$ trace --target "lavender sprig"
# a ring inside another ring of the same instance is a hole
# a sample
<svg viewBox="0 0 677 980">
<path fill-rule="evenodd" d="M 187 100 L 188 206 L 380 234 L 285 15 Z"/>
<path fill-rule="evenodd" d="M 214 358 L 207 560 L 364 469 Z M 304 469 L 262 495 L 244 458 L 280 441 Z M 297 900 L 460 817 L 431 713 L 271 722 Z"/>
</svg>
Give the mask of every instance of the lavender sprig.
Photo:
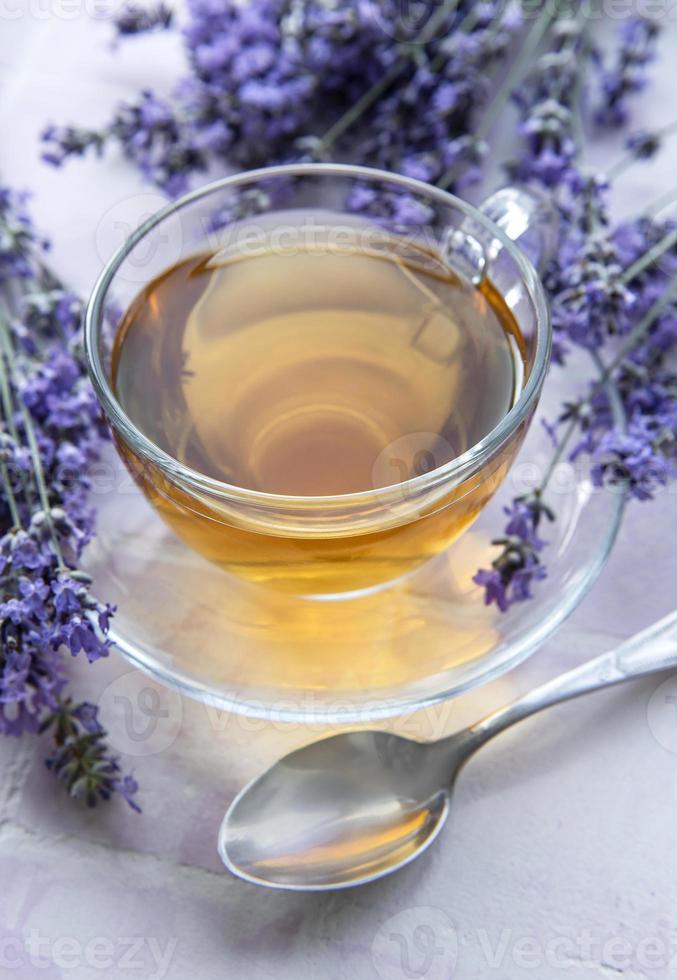
<svg viewBox="0 0 677 980">
<path fill-rule="evenodd" d="M 1 190 L 0 233 L 4 289 L 22 285 L 14 317 L 0 315 L 0 475 L 3 491 L 0 495 L 0 732 L 12 735 L 50 730 L 55 750 L 46 762 L 73 795 L 82 796 L 91 804 L 117 790 L 136 810 L 134 780 L 121 774 L 118 759 L 109 752 L 101 726 L 84 728 L 85 705 L 75 706 L 65 693 L 67 686 L 65 652 L 84 654 L 90 662 L 108 655 L 107 635 L 113 608 L 91 595 L 91 579 L 77 568 L 82 551 L 93 533 L 94 515 L 88 500 L 90 464 L 99 458 L 104 432 L 95 398 L 87 380 L 80 345 L 83 304 L 43 267 L 44 240 L 37 235 L 26 212 L 24 198 Z"/>
<path fill-rule="evenodd" d="M 68 698 L 58 702 L 52 713 L 47 716 L 40 726 L 40 732 L 51 732 L 54 746 L 53 752 L 46 760 L 47 767 L 65 786 L 70 796 L 83 800 L 91 808 L 100 800 L 107 801 L 116 792 L 137 812 L 142 812 L 135 799 L 139 787 L 133 775 L 122 773 L 117 759 L 109 753 L 105 741 L 106 734 L 98 719 L 98 707 L 88 702 L 75 704 Z"/>
<path fill-rule="evenodd" d="M 501 612 L 505 612 L 515 603 L 533 597 L 532 587 L 534 583 L 546 577 L 546 571 L 539 556 L 546 543 L 538 534 L 543 517 L 550 521 L 555 520 L 555 514 L 543 500 L 541 490 L 537 489 L 532 494 L 516 498 L 509 507 L 503 509 L 508 519 L 503 537 L 495 539 L 492 543 L 502 550 L 494 560 L 490 569 L 480 569 L 472 579 L 485 590 L 485 600 L 487 604 L 495 603 Z"/>
<path fill-rule="evenodd" d="M 587 397 L 565 407 L 554 428 L 566 427 L 564 433 L 558 436 L 560 457 L 577 431 L 581 434 L 569 453 L 571 458 L 587 452 L 591 459 L 591 478 L 594 485 L 623 485 L 637 500 L 648 500 L 677 473 L 677 374 L 669 367 L 671 356 L 677 347 L 677 284 L 672 277 L 676 268 L 674 224 L 641 218 L 620 226 L 613 234 L 619 260 L 627 266 L 617 274 L 613 287 L 633 282 L 632 309 L 627 316 L 622 343 Z M 619 394 L 627 422 L 622 430 L 615 425 L 603 385 L 612 378 Z M 487 600 L 505 608 L 521 597 L 521 592 L 507 592 L 499 604 L 488 573 L 479 572 L 474 580 L 485 587 Z M 529 570 L 539 569 L 537 577 L 544 577 L 539 556 L 531 550 L 526 538 Z M 510 582 L 510 566 L 505 564 L 503 551 L 495 561 L 503 569 L 501 583 L 506 589 Z M 543 496 L 548 474 L 535 493 Z M 493 542 L 506 550 L 504 540 Z M 657 258 L 665 259 L 662 266 L 655 265 Z M 652 256 L 653 262 L 645 263 L 645 256 Z M 658 242 L 664 243 L 662 251 L 656 248 Z M 587 338 L 582 337 L 582 345 L 588 347 Z"/>
<path fill-rule="evenodd" d="M 551 27 L 549 49 L 538 57 L 523 82 L 513 93 L 513 98 L 520 111 L 521 118 L 519 130 L 522 139 L 520 159 L 509 162 L 506 168 L 510 179 L 521 182 L 535 181 L 547 188 L 556 188 L 569 176 L 578 151 L 576 140 L 576 98 L 580 96 L 579 80 L 584 69 L 586 54 L 583 21 L 561 17 Z"/>
<path fill-rule="evenodd" d="M 153 6 L 145 7 L 132 3 L 126 5 L 114 18 L 114 22 L 118 35 L 122 37 L 146 33 L 157 30 L 167 30 L 172 26 L 174 15 L 172 9 L 163 2 L 159 2 Z"/>
<path fill-rule="evenodd" d="M 550 50 L 542 56 L 516 98 L 523 119 L 521 127 L 526 152 L 509 169 L 511 177 L 550 188 L 562 216 L 561 245 L 544 278 L 550 295 L 555 336 L 554 360 L 563 364 L 571 347 L 581 347 L 595 353 L 610 349 L 612 359 L 588 395 L 576 404 L 565 406 L 555 425 L 550 427 L 557 446 L 555 459 L 530 499 L 541 503 L 555 462 L 568 451 L 572 459 L 584 452 L 591 456 L 591 478 L 594 485 L 621 484 L 637 499 L 648 499 L 675 474 L 676 401 L 677 379 L 667 370 L 666 359 L 677 341 L 673 327 L 675 308 L 667 262 L 675 243 L 672 224 L 644 218 L 612 230 L 608 215 L 610 176 L 618 177 L 634 161 L 652 157 L 673 126 L 658 133 L 643 133 L 627 140 L 628 155 L 605 175 L 588 174 L 581 166 L 581 133 L 582 61 L 591 54 L 581 22 L 560 21 L 553 30 Z M 485 588 L 485 602 L 494 603 L 502 610 L 529 596 L 532 583 L 545 576 L 541 540 L 536 548 L 532 535 L 542 515 L 537 506 L 531 528 L 527 520 L 517 528 L 508 509 L 510 534 L 493 542 L 500 550 L 491 567 L 477 573 L 474 580 Z M 619 391 L 627 422 L 623 431 L 615 425 L 603 384 L 612 379 Z M 635 27 L 623 37 L 636 39 L 641 29 L 646 42 L 655 40 L 657 30 Z M 614 104 L 618 107 L 631 88 L 615 89 Z M 632 364 L 650 359 L 651 371 L 637 371 Z M 658 392 L 651 382 L 654 377 L 661 379 Z M 650 60 L 647 47 L 641 65 Z"/>
<path fill-rule="evenodd" d="M 37 234 L 31 223 L 26 207 L 28 195 L 24 193 L 18 193 L 7 188 L 0 187 L 0 285 L 12 279 L 25 279 L 31 277 L 33 270 L 33 257 L 47 249 L 47 242 Z"/>
<path fill-rule="evenodd" d="M 614 66 L 606 67 L 600 58 L 600 74 L 601 102 L 596 111 L 595 117 L 598 124 L 618 128 L 627 122 L 629 114 L 628 100 L 631 96 L 641 91 L 647 83 L 647 67 L 656 58 L 656 43 L 659 33 L 659 25 L 647 17 L 634 17 L 627 20 L 620 28 L 618 45 Z"/>
<path fill-rule="evenodd" d="M 43 132 L 42 139 L 49 148 L 43 154 L 43 159 L 54 166 L 60 166 L 68 159 L 84 155 L 92 149 L 100 157 L 107 142 L 116 141 L 127 158 L 137 166 L 148 180 L 164 189 L 168 195 L 175 196 L 188 189 L 188 176 L 206 170 L 207 158 L 204 150 L 188 139 L 170 104 L 147 90 L 142 92 L 136 102 L 120 105 L 105 132 L 67 126 L 63 127 L 48 126 Z"/>
</svg>

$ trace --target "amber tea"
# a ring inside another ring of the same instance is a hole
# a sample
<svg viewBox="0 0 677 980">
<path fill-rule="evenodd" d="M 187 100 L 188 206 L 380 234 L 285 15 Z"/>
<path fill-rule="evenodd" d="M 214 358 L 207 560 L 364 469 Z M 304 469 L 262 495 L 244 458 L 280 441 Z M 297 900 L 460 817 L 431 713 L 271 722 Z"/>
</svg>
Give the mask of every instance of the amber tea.
<svg viewBox="0 0 677 980">
<path fill-rule="evenodd" d="M 477 287 L 456 275 L 432 250 L 390 237 L 364 246 L 357 233 L 338 248 L 316 241 L 284 249 L 262 241 L 256 248 L 193 255 L 148 284 L 129 309 L 117 334 L 113 358 L 114 387 L 120 403 L 135 425 L 160 448 L 188 468 L 229 485 L 265 494 L 316 498 L 366 493 L 406 481 L 444 465 L 482 440 L 504 417 L 520 395 L 524 370 L 524 348 L 518 326 L 501 296 L 487 280 Z M 321 533 L 298 535 L 233 517 L 206 497 L 195 498 L 137 460 L 121 447 L 133 472 L 168 524 L 197 551 L 236 574 L 301 594 L 345 592 L 391 581 L 440 551 L 468 526 L 494 491 L 516 449 L 519 436 L 469 481 L 455 485 L 432 507 L 378 530 L 325 528 Z"/>
</svg>

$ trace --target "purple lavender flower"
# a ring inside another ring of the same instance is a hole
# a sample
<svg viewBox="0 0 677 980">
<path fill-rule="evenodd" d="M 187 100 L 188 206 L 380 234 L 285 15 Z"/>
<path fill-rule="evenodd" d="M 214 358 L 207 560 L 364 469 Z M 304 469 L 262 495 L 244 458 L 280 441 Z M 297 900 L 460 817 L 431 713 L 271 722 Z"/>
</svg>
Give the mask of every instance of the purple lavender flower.
<svg viewBox="0 0 677 980">
<path fill-rule="evenodd" d="M 126 36 L 149 32 L 155 30 L 167 30 L 173 23 L 173 11 L 164 2 L 159 2 L 155 6 L 143 7 L 133 4 L 128 4 L 114 17 L 114 23 L 119 36 Z"/>
<path fill-rule="evenodd" d="M 508 52 L 515 27 L 503 8 L 491 3 L 486 5 L 471 31 L 454 31 L 453 22 L 445 39 L 427 53 L 408 79 L 384 96 L 366 121 L 367 135 L 359 145 L 361 157 L 368 162 L 387 170 L 394 170 L 432 182 L 444 177 L 446 186 L 463 187 L 477 180 L 486 150 L 484 142 L 471 134 L 490 92 L 489 77 Z M 463 20 L 466 12 L 457 8 L 457 22 Z M 496 29 L 499 22 L 504 29 Z"/>
<path fill-rule="evenodd" d="M 597 109 L 595 117 L 598 124 L 611 127 L 619 127 L 627 121 L 629 113 L 628 101 L 630 97 L 643 89 L 647 82 L 646 68 L 656 57 L 656 42 L 660 29 L 656 21 L 645 17 L 635 17 L 627 20 L 620 28 L 615 64 L 609 68 L 602 66 L 600 79 L 601 95 L 601 103 Z"/>
<path fill-rule="evenodd" d="M 137 102 L 120 105 L 108 128 L 102 132 L 68 126 L 64 127 L 49 126 L 42 132 L 42 140 L 47 148 L 42 155 L 44 161 L 59 167 L 67 158 L 83 155 L 91 149 L 100 155 L 107 140 L 116 139 L 126 156 L 136 164 L 147 179 L 161 187 L 172 197 L 186 190 L 188 177 L 192 172 L 204 170 L 206 165 L 200 149 L 188 140 L 170 105 L 146 89 Z"/>
<path fill-rule="evenodd" d="M 47 242 L 35 231 L 26 209 L 28 194 L 14 192 L 7 188 L 0 187 L 0 284 L 12 278 L 26 279 L 31 276 L 36 256 L 47 249 Z"/>
<path fill-rule="evenodd" d="M 622 432 L 615 429 L 604 433 L 594 451 L 591 473 L 594 485 L 627 485 L 633 496 L 641 501 L 651 499 L 659 486 L 664 486 L 674 473 L 674 467 L 660 449 L 660 432 L 655 432 L 655 424 L 636 418 L 631 422 L 627 432 Z"/>
<path fill-rule="evenodd" d="M 433 212 L 430 206 L 421 199 L 406 191 L 384 189 L 377 191 L 370 185 L 355 181 L 346 198 L 346 206 L 350 211 L 368 216 L 385 229 L 396 233 L 413 234 L 415 230 L 423 228 L 429 224 L 433 218 Z"/>
<path fill-rule="evenodd" d="M 124 775 L 121 771 L 118 759 L 109 753 L 104 740 L 105 733 L 99 722 L 96 706 L 85 702 L 75 705 L 70 699 L 60 700 L 54 711 L 46 718 L 41 727 L 42 731 L 52 731 L 55 749 L 46 760 L 46 766 L 66 787 L 71 796 L 81 799 L 90 807 L 95 806 L 98 800 L 109 800 L 113 793 L 118 793 L 136 813 L 141 811 L 134 797 L 139 787 L 131 774 Z"/>
<path fill-rule="evenodd" d="M 573 240 L 578 239 L 580 251 L 576 260 L 561 266 L 558 288 L 552 302 L 553 329 L 578 345 L 593 350 L 598 350 L 608 337 L 627 332 L 631 324 L 635 298 L 633 294 L 623 283 L 621 277 L 622 270 L 614 244 L 603 234 L 587 237 L 573 233 Z"/>
<path fill-rule="evenodd" d="M 79 330 L 84 312 L 84 302 L 73 293 L 59 288 L 55 288 L 51 290 L 27 293 L 20 302 L 20 316 L 17 321 L 24 329 L 28 335 L 35 339 L 60 338 L 70 344 Z"/>
<path fill-rule="evenodd" d="M 105 139 L 104 135 L 94 130 L 70 126 L 60 127 L 50 123 L 41 133 L 41 139 L 47 148 L 42 152 L 42 159 L 53 166 L 59 167 L 68 159 L 72 157 L 81 157 L 92 148 L 97 155 L 101 155 Z"/>
<path fill-rule="evenodd" d="M 554 520 L 554 512 L 542 501 L 541 494 L 537 492 L 529 496 L 515 499 L 509 507 L 503 508 L 507 519 L 504 536 L 491 542 L 502 550 L 489 569 L 480 569 L 472 580 L 484 589 L 485 605 L 495 604 L 504 613 L 514 604 L 532 597 L 532 584 L 544 579 L 547 574 L 539 555 L 546 543 L 537 532 L 543 518 Z"/>
<path fill-rule="evenodd" d="M 508 595 L 509 581 L 504 583 L 504 576 L 497 568 L 490 569 L 481 569 L 473 576 L 473 581 L 485 590 L 484 600 L 486 605 L 495 604 L 501 612 L 506 612 L 510 607 L 511 603 L 511 599 Z"/>
<path fill-rule="evenodd" d="M 84 731 L 90 734 L 98 734 L 103 732 L 103 727 L 98 718 L 98 706 L 87 702 L 83 702 L 71 709 L 70 715 L 76 722 L 80 724 Z"/>
<path fill-rule="evenodd" d="M 540 516 L 543 511 L 543 504 L 540 509 L 535 509 L 534 502 L 527 499 L 515 499 L 509 507 L 504 508 L 504 512 L 509 519 L 505 527 L 506 535 L 520 539 L 535 551 L 541 551 L 545 543 L 537 534 L 537 528 L 540 521 Z"/>
<path fill-rule="evenodd" d="M 661 146 L 661 137 L 659 133 L 643 130 L 639 130 L 629 135 L 625 142 L 626 148 L 635 158 L 644 160 L 652 158 L 658 151 Z"/>
<path fill-rule="evenodd" d="M 124 104 L 120 106 L 110 126 L 110 135 L 118 141 L 126 155 L 137 164 L 142 173 L 151 181 L 166 191 L 169 196 L 176 196 L 187 189 L 189 174 L 206 169 L 206 163 L 202 154 L 187 137 L 169 102 L 160 99 L 148 90 L 144 90 L 136 103 Z"/>
<path fill-rule="evenodd" d="M 549 189 L 565 185 L 576 177 L 574 163 L 578 150 L 574 136 L 574 120 L 581 58 L 585 58 L 581 22 L 562 17 L 554 23 L 549 48 L 536 62 L 527 77 L 512 95 L 519 109 L 521 117 L 519 132 L 523 140 L 523 149 L 519 157 L 508 164 L 507 168 L 510 179 L 521 182 L 535 181 Z"/>
</svg>

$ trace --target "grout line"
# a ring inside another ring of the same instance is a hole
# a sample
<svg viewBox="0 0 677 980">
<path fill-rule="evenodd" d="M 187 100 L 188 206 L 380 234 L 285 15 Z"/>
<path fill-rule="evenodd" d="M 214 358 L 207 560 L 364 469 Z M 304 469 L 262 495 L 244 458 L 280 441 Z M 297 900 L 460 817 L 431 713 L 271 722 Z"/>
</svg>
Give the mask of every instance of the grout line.
<svg viewBox="0 0 677 980">
<path fill-rule="evenodd" d="M 173 861 L 159 855 L 90 839 L 67 833 L 55 834 L 44 834 L 36 830 L 6 819 L 0 822 L 0 851 L 8 840 L 22 838 L 25 843 L 43 845 L 53 854 L 60 846 L 69 845 L 76 848 L 79 857 L 88 857 L 88 850 L 93 858 L 104 852 L 108 857 L 119 856 L 155 867 L 159 865 L 165 869 L 175 869 L 183 873 L 200 877 L 207 876 L 215 880 L 230 877 L 224 868 L 223 872 L 179 861 Z M 213 847 L 216 854 L 216 837 Z M 33 853 L 37 855 L 37 850 L 33 848 Z"/>
</svg>

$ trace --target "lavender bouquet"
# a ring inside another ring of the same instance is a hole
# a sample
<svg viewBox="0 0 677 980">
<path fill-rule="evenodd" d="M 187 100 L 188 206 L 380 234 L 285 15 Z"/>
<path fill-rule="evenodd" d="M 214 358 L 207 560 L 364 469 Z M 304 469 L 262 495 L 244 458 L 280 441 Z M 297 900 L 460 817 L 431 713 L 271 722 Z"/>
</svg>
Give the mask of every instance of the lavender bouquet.
<svg viewBox="0 0 677 980">
<path fill-rule="evenodd" d="M 87 381 L 81 347 L 82 301 L 66 289 L 46 267 L 43 259 L 47 243 L 36 233 L 28 217 L 23 196 L 0 189 L 0 287 L 5 303 L 0 319 L 0 401 L 3 421 L 0 431 L 1 535 L 0 540 L 0 732 L 11 736 L 29 732 L 50 732 L 54 746 L 46 764 L 73 794 L 91 805 L 118 790 L 134 808 L 135 779 L 122 775 L 118 760 L 108 752 L 95 704 L 76 702 L 66 694 L 65 653 L 85 655 L 90 662 L 108 654 L 106 635 L 112 608 L 90 595 L 90 578 L 76 567 L 94 528 L 94 513 L 88 502 L 88 469 L 97 458 L 105 434 L 94 395 Z"/>
<path fill-rule="evenodd" d="M 628 167 L 657 153 L 674 127 L 651 133 L 629 129 L 633 100 L 646 84 L 659 39 L 658 24 L 645 17 L 626 18 L 612 47 L 599 45 L 593 6 L 581 3 L 415 2 L 403 17 L 396 0 L 190 0 L 180 29 L 185 44 L 186 72 L 169 100 L 144 89 L 134 101 L 120 105 L 105 128 L 48 125 L 43 134 L 43 159 L 56 166 L 87 153 L 119 152 L 171 198 L 208 172 L 282 162 L 339 159 L 373 165 L 463 192 L 481 178 L 497 125 L 513 100 L 519 120 L 505 165 L 506 178 L 545 190 L 562 215 L 557 253 L 544 273 L 555 329 L 554 370 L 566 370 L 570 352 L 582 348 L 595 357 L 600 375 L 579 400 L 565 404 L 549 424 L 554 457 L 538 488 L 509 505 L 491 567 L 476 572 L 486 600 L 504 610 L 529 598 L 546 573 L 546 524 L 557 516 L 545 498 L 549 479 L 561 457 L 586 455 L 595 484 L 623 484 L 637 500 L 649 500 L 675 473 L 677 421 L 677 376 L 670 364 L 677 340 L 677 223 L 661 217 L 674 194 L 670 192 L 630 220 L 613 225 L 608 212 L 614 184 Z M 93 529 L 86 501 L 86 462 L 96 457 L 102 435 L 77 348 L 80 304 L 44 269 L 40 243 L 15 197 L 7 193 L 4 224 L 17 227 L 17 243 L 0 230 L 0 268 L 10 286 L 26 282 L 15 316 L 4 325 L 3 507 L 7 554 L 19 553 L 3 566 L 3 629 L 16 648 L 0 654 L 4 731 L 47 726 L 56 734 L 57 750 L 48 763 L 72 790 L 94 798 L 118 789 L 131 800 L 134 784 L 107 755 L 94 707 L 64 700 L 60 657 L 65 648 L 95 658 L 105 653 L 109 608 L 93 599 L 76 563 Z M 591 170 L 585 163 L 586 147 L 597 131 L 627 127 L 625 154 L 605 174 Z M 151 8 L 127 7 L 116 22 L 120 37 L 176 28 L 173 13 L 164 3 Z M 419 219 L 405 196 L 395 201 L 397 223 L 405 228 Z M 622 428 L 615 423 L 606 392 L 608 382 L 617 390 L 626 416 Z M 370 214 L 375 203 L 364 193 L 355 195 L 352 207 Z M 91 767 L 78 748 L 81 742 L 98 760 Z"/>
</svg>

